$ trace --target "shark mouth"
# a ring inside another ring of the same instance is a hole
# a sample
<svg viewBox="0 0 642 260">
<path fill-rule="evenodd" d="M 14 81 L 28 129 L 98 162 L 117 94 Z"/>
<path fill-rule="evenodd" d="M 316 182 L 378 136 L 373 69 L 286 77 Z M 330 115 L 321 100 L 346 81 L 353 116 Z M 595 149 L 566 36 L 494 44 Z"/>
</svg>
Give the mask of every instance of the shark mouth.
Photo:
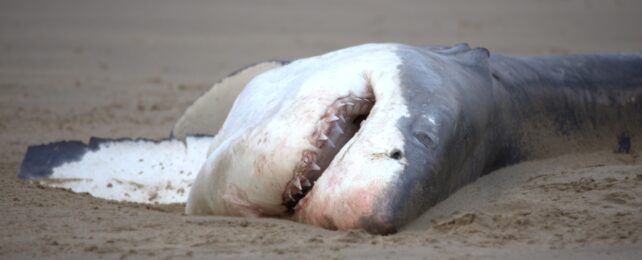
<svg viewBox="0 0 642 260">
<path fill-rule="evenodd" d="M 336 155 L 341 149 L 359 130 L 363 121 L 366 120 L 375 103 L 375 98 L 370 88 L 365 96 L 350 95 L 338 99 L 330 105 L 317 123 L 314 132 L 309 138 L 310 143 L 317 149 L 308 149 L 303 151 L 301 159 L 295 167 L 293 177 L 287 184 L 282 196 L 283 205 L 287 208 L 287 213 L 292 214 L 297 210 L 299 201 L 311 190 L 317 180 L 327 168 Z"/>
</svg>

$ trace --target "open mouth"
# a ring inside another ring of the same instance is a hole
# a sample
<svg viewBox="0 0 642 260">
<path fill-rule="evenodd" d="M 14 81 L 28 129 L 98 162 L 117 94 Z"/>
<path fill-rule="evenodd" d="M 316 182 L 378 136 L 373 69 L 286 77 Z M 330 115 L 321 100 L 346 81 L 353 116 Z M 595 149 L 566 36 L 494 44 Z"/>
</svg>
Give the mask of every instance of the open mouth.
<svg viewBox="0 0 642 260">
<path fill-rule="evenodd" d="M 329 106 L 324 114 L 317 123 L 314 131 L 309 140 L 317 149 L 303 151 L 301 159 L 295 168 L 293 177 L 287 184 L 285 190 L 282 195 L 283 205 L 287 208 L 288 214 L 292 214 L 296 210 L 298 202 L 311 190 L 317 180 L 327 168 L 335 156 L 348 141 L 359 131 L 361 124 L 368 116 L 375 102 L 374 95 L 370 92 L 365 96 L 357 96 L 351 95 L 344 97 L 338 99 Z"/>
</svg>

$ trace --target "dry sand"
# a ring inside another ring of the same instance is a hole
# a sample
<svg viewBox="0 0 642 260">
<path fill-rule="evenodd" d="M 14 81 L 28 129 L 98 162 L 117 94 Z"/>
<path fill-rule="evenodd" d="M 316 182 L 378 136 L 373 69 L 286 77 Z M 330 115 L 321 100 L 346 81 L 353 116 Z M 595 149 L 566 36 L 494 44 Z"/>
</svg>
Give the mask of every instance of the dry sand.
<svg viewBox="0 0 642 260">
<path fill-rule="evenodd" d="M 157 207 L 110 202 L 62 190 L 46 189 L 17 180 L 16 173 L 27 145 L 64 139 L 86 140 L 91 136 L 114 137 L 138 136 L 156 138 L 165 137 L 186 106 L 224 75 L 247 64 L 268 59 L 293 59 L 365 42 L 400 42 L 418 45 L 450 44 L 465 41 L 497 51 L 518 54 L 549 54 L 618 51 L 642 51 L 642 2 L 634 0 L 582 1 L 511 1 L 494 0 L 472 1 L 332 1 L 263 1 L 259 4 L 237 1 L 218 3 L 203 1 L 62 1 L 1 1 L 0 6 L 0 167 L 0 208 L 0 257 L 98 258 L 164 258 L 168 257 L 233 258 L 398 258 L 639 258 L 642 253 L 642 159 L 637 155 L 615 155 L 608 151 L 575 154 L 523 163 L 494 172 L 456 193 L 400 232 L 389 236 L 375 236 L 357 231 L 343 232 L 329 231 L 284 220 L 183 216 L 181 206 Z"/>
</svg>

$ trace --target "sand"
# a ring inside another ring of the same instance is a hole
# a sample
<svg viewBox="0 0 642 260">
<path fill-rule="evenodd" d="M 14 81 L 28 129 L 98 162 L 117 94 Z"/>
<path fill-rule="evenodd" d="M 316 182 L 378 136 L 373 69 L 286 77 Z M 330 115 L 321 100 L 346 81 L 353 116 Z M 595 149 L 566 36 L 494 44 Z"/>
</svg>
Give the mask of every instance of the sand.
<svg viewBox="0 0 642 260">
<path fill-rule="evenodd" d="M 365 42 L 399 42 L 417 45 L 451 44 L 464 41 L 496 51 L 517 54 L 557 54 L 589 52 L 642 51 L 641 2 L 620 0 L 596 1 L 352 1 L 262 1 L 256 4 L 243 1 L 62 1 L 1 1 L 0 6 L 0 147 L 0 208 L 0 258 L 179 258 L 186 257 L 209 258 L 466 258 L 638 258 L 642 253 L 642 160 L 638 153 L 617 156 L 608 150 L 573 154 L 522 163 L 496 171 L 467 186 L 394 235 L 375 236 L 358 231 L 330 231 L 285 220 L 182 215 L 182 205 L 158 207 L 106 201 L 62 190 L 48 189 L 16 179 L 16 174 L 27 145 L 66 139 L 88 140 L 90 136 L 165 138 L 184 109 L 224 75 L 250 63 L 270 59 L 294 59 Z"/>
</svg>

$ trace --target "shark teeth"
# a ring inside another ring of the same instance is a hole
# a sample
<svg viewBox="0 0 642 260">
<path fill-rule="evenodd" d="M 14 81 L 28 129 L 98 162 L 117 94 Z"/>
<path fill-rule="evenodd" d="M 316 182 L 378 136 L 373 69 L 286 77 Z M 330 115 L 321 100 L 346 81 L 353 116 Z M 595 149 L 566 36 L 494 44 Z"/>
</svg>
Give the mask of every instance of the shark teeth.
<svg viewBox="0 0 642 260">
<path fill-rule="evenodd" d="M 311 187 L 312 185 L 312 183 L 306 178 L 302 179 L 304 180 L 303 187 Z"/>
<path fill-rule="evenodd" d="M 343 106 L 352 106 L 356 105 L 352 102 L 346 102 L 341 105 Z"/>
<path fill-rule="evenodd" d="M 340 118 L 334 114 L 331 114 L 330 116 L 326 118 L 326 122 L 333 122 L 339 120 L 340 120 Z"/>
<path fill-rule="evenodd" d="M 335 125 L 334 130 L 336 132 L 340 135 L 344 134 L 344 132 L 343 130 L 339 125 Z"/>
<path fill-rule="evenodd" d="M 299 190 L 302 190 L 302 187 L 300 182 L 300 178 L 298 175 L 296 178 L 295 176 L 294 183 L 295 187 Z"/>
<path fill-rule="evenodd" d="M 336 148 L 336 146 L 332 140 L 330 139 L 328 139 L 325 144 L 329 146 L 331 148 Z"/>
<path fill-rule="evenodd" d="M 360 125 L 368 115 L 374 104 L 374 97 L 358 97 L 354 95 L 350 95 L 336 100 L 319 119 L 316 124 L 316 128 L 309 139 L 314 148 L 303 151 L 301 159 L 294 169 L 294 174 L 290 180 L 286 185 L 285 190 L 282 195 L 283 203 L 289 214 L 300 207 L 299 202 L 309 191 L 313 189 L 314 184 L 326 169 L 339 151 L 356 133 L 359 129 Z"/>
</svg>

